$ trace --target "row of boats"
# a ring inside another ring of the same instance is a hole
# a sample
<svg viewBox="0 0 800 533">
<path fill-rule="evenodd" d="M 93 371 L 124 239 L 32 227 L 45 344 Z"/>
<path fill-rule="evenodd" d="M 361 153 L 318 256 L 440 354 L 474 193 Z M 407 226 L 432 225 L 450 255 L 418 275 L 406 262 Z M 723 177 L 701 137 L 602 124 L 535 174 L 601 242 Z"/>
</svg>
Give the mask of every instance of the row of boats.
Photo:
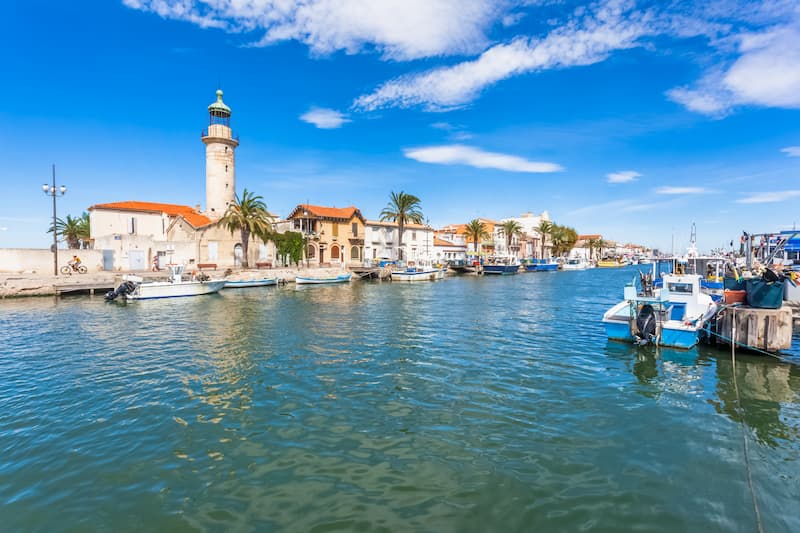
<svg viewBox="0 0 800 533">
<path fill-rule="evenodd" d="M 115 290 L 107 292 L 104 299 L 111 301 L 120 298 L 128 300 L 138 300 L 194 296 L 217 293 L 224 288 L 237 288 L 260 287 L 276 285 L 284 281 L 276 277 L 253 279 L 231 280 L 213 280 L 204 275 L 194 275 L 187 279 L 184 273 L 185 267 L 181 265 L 169 265 L 169 275 L 167 281 L 145 281 L 142 277 L 134 275 L 123 275 L 123 281 Z M 349 282 L 353 274 L 347 273 L 341 275 L 326 277 L 308 277 L 298 276 L 295 280 L 295 284 L 324 284 Z"/>
</svg>

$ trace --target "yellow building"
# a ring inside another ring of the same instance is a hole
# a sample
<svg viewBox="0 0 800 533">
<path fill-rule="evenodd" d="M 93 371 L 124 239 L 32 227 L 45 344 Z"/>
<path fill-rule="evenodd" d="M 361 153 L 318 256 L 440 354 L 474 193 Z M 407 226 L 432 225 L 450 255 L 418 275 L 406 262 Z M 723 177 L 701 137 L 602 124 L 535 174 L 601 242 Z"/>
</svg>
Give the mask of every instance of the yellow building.
<svg viewBox="0 0 800 533">
<path fill-rule="evenodd" d="M 316 266 L 323 265 L 344 265 L 360 263 L 364 260 L 364 251 L 365 219 L 358 208 L 352 207 L 340 208 L 300 204 L 291 213 L 287 218 L 290 223 L 292 230 L 302 232 L 308 239 L 306 254 L 308 262 Z"/>
</svg>

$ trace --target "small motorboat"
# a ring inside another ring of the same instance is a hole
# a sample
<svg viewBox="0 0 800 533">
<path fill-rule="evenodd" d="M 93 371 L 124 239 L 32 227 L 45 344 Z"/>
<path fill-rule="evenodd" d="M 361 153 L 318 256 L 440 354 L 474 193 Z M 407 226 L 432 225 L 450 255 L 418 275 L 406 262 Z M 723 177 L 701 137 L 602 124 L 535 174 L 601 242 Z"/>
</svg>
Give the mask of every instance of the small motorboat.
<svg viewBox="0 0 800 533">
<path fill-rule="evenodd" d="M 445 274 L 446 266 L 439 266 L 431 264 L 420 264 L 418 265 L 413 262 L 409 262 L 407 268 L 399 270 L 395 270 L 391 272 L 391 277 L 392 281 L 406 281 L 410 282 L 417 281 L 433 281 L 443 279 Z"/>
<path fill-rule="evenodd" d="M 562 270 L 568 271 L 569 270 L 584 270 L 590 267 L 589 262 L 582 258 L 572 258 L 574 259 L 569 259 L 561 265 Z"/>
<path fill-rule="evenodd" d="M 656 345 L 685 349 L 693 348 L 703 337 L 705 324 L 716 315 L 718 308 L 710 296 L 701 290 L 702 276 L 693 274 L 663 274 L 661 289 L 656 287 L 651 275 L 640 274 L 642 282 L 642 290 L 638 292 L 633 282 L 624 287 L 624 299 L 606 312 L 602 319 L 609 339 L 645 344 L 652 343 Z"/>
<path fill-rule="evenodd" d="M 224 288 L 244 288 L 255 287 L 272 286 L 277 285 L 279 281 L 278 278 L 263 278 L 259 279 L 239 280 L 226 280 Z"/>
<path fill-rule="evenodd" d="M 123 275 L 123 282 L 116 290 L 108 292 L 105 296 L 106 300 L 111 301 L 121 296 L 128 300 L 135 300 L 180 297 L 193 296 L 216 293 L 226 284 L 225 280 L 211 280 L 202 274 L 190 280 L 183 280 L 184 265 L 170 265 L 170 278 L 166 281 L 145 282 L 142 277 L 133 275 Z"/>
<path fill-rule="evenodd" d="M 552 258 L 550 259 L 533 259 L 529 262 L 525 264 L 526 271 L 530 272 L 534 272 L 557 271 L 559 267 L 558 261 Z"/>
<path fill-rule="evenodd" d="M 352 273 L 347 273 L 336 276 L 328 277 L 311 277 L 297 276 L 295 280 L 295 284 L 329 284 L 350 282 L 352 277 Z"/>
</svg>

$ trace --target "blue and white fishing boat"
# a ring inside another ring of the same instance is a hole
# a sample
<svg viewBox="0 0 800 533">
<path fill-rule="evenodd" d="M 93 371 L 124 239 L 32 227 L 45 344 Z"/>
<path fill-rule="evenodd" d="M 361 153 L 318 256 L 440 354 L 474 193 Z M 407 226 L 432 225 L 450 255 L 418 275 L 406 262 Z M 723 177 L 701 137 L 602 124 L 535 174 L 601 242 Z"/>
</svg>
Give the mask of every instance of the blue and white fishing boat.
<svg viewBox="0 0 800 533">
<path fill-rule="evenodd" d="M 484 274 L 489 275 L 513 275 L 518 273 L 520 266 L 519 262 L 516 257 L 503 256 L 505 257 L 495 256 L 489 258 L 487 262 L 483 264 L 482 269 Z"/>
<path fill-rule="evenodd" d="M 224 288 L 245 288 L 254 287 L 273 286 L 278 284 L 278 278 L 262 278 L 260 279 L 230 280 L 226 280 Z"/>
<path fill-rule="evenodd" d="M 703 337 L 705 323 L 716 315 L 718 308 L 710 296 L 701 291 L 702 276 L 694 274 L 663 274 L 663 285 L 660 289 L 653 286 L 652 275 L 642 275 L 642 290 L 638 292 L 633 282 L 624 288 L 624 299 L 606 312 L 602 319 L 609 339 L 646 344 L 651 342 L 657 345 L 685 349 L 693 348 Z"/>
<path fill-rule="evenodd" d="M 557 271 L 559 266 L 558 261 L 553 258 L 548 259 L 531 259 L 525 266 L 526 271 L 530 272 L 534 272 Z"/>
<path fill-rule="evenodd" d="M 343 283 L 350 282 L 352 277 L 352 273 L 347 273 L 336 276 L 326 277 L 313 277 L 297 276 L 295 280 L 295 284 L 324 284 Z"/>
</svg>

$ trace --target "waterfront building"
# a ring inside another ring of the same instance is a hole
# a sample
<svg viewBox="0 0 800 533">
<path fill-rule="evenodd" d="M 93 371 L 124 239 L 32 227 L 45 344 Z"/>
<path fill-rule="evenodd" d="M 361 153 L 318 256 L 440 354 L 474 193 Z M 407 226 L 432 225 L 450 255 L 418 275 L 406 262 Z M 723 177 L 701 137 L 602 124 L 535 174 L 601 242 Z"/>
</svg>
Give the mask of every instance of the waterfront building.
<svg viewBox="0 0 800 533">
<path fill-rule="evenodd" d="M 307 237 L 306 258 L 307 262 L 315 266 L 332 265 L 345 266 L 349 264 L 360 264 L 364 261 L 365 247 L 365 228 L 366 220 L 358 209 L 352 206 L 344 208 L 299 204 L 291 213 L 284 222 L 279 223 L 279 227 L 301 232 Z"/>
<path fill-rule="evenodd" d="M 438 262 L 452 262 L 457 263 L 466 261 L 467 253 L 467 246 L 463 242 L 460 244 L 446 240 L 437 236 L 434 236 L 434 259 Z"/>
<path fill-rule="evenodd" d="M 552 256 L 551 244 L 545 239 L 544 257 L 542 257 L 542 246 L 541 248 L 542 237 L 538 229 L 539 226 L 542 221 L 552 222 L 546 209 L 540 215 L 535 215 L 531 212 L 522 213 L 519 217 L 504 218 L 501 222 L 512 220 L 516 221 L 520 225 L 522 234 L 516 238 L 516 242 L 512 239 L 512 246 L 511 255 L 515 255 L 521 259 L 525 258 L 548 258 Z M 498 238 L 501 238 L 500 245 L 505 249 L 505 238 L 501 233 Z"/>
<path fill-rule="evenodd" d="M 214 265 L 221 268 L 239 266 L 242 261 L 242 245 L 239 232 L 232 233 L 219 223 L 220 218 L 235 199 L 235 150 L 239 144 L 238 137 L 234 136 L 230 123 L 231 109 L 223 102 L 221 89 L 216 91 L 216 101 L 208 106 L 209 126 L 202 132 L 201 139 L 205 146 L 206 170 L 206 208 L 155 202 L 127 201 L 96 204 L 89 208 L 91 233 L 95 249 L 103 250 L 103 270 L 149 270 L 155 264 L 161 268 L 170 263 L 192 265 Z M 252 241 L 249 247 L 248 264 L 273 263 L 275 256 L 275 244 Z"/>
<path fill-rule="evenodd" d="M 602 234 L 586 234 L 584 235 L 578 235 L 576 243 L 570 252 L 568 257 L 571 259 L 582 259 L 588 261 L 600 259 L 599 251 L 596 247 L 593 251 L 590 244 L 596 243 L 602 241 Z"/>
<path fill-rule="evenodd" d="M 462 244 L 466 245 L 466 253 L 472 255 L 476 254 L 473 239 L 466 236 L 466 224 L 452 224 L 443 227 L 436 232 L 437 236 L 442 239 L 455 244 Z M 492 220 L 483 218 L 477 218 L 483 224 L 489 237 L 482 240 L 477 247 L 477 253 L 480 255 L 491 255 L 495 253 L 495 243 L 496 226 L 498 223 Z"/>
<path fill-rule="evenodd" d="M 365 259 L 375 261 L 383 259 L 396 260 L 400 258 L 399 249 L 399 226 L 396 222 L 380 221 L 366 221 Z M 419 224 L 409 223 L 404 225 L 404 230 L 402 239 L 403 259 L 410 261 L 414 261 L 422 259 L 435 260 L 434 241 L 434 230 L 429 226 Z"/>
</svg>

